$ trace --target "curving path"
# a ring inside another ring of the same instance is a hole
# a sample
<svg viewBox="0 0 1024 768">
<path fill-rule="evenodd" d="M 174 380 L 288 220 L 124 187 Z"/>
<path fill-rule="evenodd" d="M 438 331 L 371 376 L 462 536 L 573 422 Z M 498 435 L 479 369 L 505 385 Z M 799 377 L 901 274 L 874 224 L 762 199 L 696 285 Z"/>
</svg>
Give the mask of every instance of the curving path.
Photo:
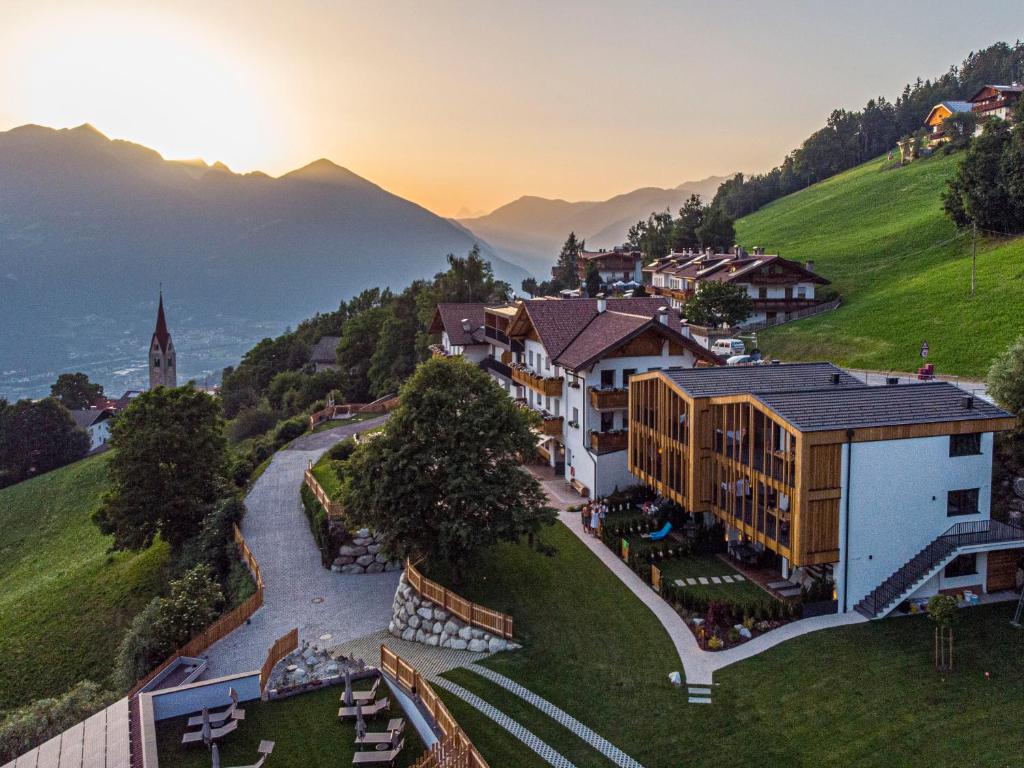
<svg viewBox="0 0 1024 768">
<path fill-rule="evenodd" d="M 246 497 L 247 512 L 240 528 L 258 563 L 264 580 L 264 606 L 254 614 L 249 624 L 241 627 L 208 649 L 208 678 L 249 671 L 260 668 L 273 641 L 297 626 L 300 638 L 330 647 L 385 629 L 391 617 L 391 605 L 401 572 L 345 576 L 323 568 L 299 495 L 305 469 L 310 461 L 316 462 L 325 451 L 343 439 L 383 423 L 386 416 L 301 437 L 277 454 Z"/>
</svg>

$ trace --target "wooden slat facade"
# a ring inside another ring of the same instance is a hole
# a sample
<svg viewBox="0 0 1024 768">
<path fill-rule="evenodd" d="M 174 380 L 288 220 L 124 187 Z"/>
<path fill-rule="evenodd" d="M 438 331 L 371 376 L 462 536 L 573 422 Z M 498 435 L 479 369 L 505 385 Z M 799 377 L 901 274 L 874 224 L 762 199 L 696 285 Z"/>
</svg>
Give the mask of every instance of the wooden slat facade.
<svg viewBox="0 0 1024 768">
<path fill-rule="evenodd" d="M 633 376 L 629 390 L 629 470 L 643 482 L 692 513 L 712 512 L 720 520 L 769 550 L 787 558 L 795 567 L 836 562 L 839 557 L 842 454 L 848 437 L 845 429 L 805 433 L 764 407 L 751 393 L 694 399 L 658 371 Z M 852 442 L 878 441 L 997 431 L 1016 427 L 1012 417 L 855 429 Z"/>
</svg>

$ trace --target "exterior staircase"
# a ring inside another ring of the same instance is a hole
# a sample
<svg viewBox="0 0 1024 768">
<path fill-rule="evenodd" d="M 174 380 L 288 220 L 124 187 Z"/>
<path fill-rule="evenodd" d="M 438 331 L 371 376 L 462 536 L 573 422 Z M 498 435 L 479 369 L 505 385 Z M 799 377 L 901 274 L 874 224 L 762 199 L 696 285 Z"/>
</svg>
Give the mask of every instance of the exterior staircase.
<svg viewBox="0 0 1024 768">
<path fill-rule="evenodd" d="M 953 559 L 963 547 L 991 544 L 1018 543 L 1024 547 L 1024 529 L 993 520 L 959 523 L 953 526 L 921 550 L 857 604 L 854 609 L 869 619 L 884 617 L 902 600 L 911 594 Z"/>
</svg>

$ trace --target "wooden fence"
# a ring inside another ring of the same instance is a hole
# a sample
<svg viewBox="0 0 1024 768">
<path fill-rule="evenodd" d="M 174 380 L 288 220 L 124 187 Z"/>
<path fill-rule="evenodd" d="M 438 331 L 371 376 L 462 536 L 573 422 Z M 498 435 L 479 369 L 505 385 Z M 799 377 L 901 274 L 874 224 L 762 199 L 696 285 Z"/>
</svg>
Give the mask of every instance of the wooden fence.
<svg viewBox="0 0 1024 768">
<path fill-rule="evenodd" d="M 308 428 L 312 429 L 324 422 L 329 421 L 344 415 L 352 415 L 362 413 L 387 413 L 394 409 L 400 403 L 397 395 L 389 395 L 370 403 L 359 404 L 355 403 L 337 405 L 329 404 L 325 408 L 311 414 Z"/>
<path fill-rule="evenodd" d="M 312 464 L 307 468 L 304 474 L 304 481 L 306 486 L 309 487 L 317 500 L 324 508 L 329 518 L 336 519 L 341 519 L 344 515 L 344 509 L 340 502 L 332 501 L 315 477 L 312 471 Z"/>
<path fill-rule="evenodd" d="M 651 569 L 651 584 L 654 590 L 660 594 L 661 592 L 662 578 L 660 569 L 652 564 Z"/>
<path fill-rule="evenodd" d="M 778 325 L 835 310 L 841 305 L 841 297 L 831 301 L 789 313 L 785 313 L 785 316 L 772 321 L 763 321 L 741 326 L 740 329 L 743 332 L 751 332 Z"/>
<path fill-rule="evenodd" d="M 451 714 L 442 700 L 416 669 L 386 646 L 381 645 L 381 669 L 390 676 L 411 695 L 417 697 L 425 710 L 442 734 L 442 738 L 413 764 L 413 768 L 490 768 Z"/>
<path fill-rule="evenodd" d="M 264 586 L 258 563 L 246 543 L 239 528 L 236 524 L 233 528 L 234 540 L 239 549 L 239 554 L 249 569 L 256 584 L 256 591 L 238 606 L 222 616 L 201 633 L 195 636 L 137 683 L 128 694 L 130 699 L 180 657 L 197 657 L 213 644 L 244 624 L 263 604 L 264 594 Z"/>
<path fill-rule="evenodd" d="M 423 576 L 408 559 L 405 570 L 406 579 L 412 588 L 425 598 L 438 605 L 468 623 L 510 640 L 513 636 L 513 617 L 474 603 L 452 592 L 441 585 Z"/>
<path fill-rule="evenodd" d="M 290 653 L 298 648 L 298 629 L 294 628 L 283 636 L 277 639 L 268 651 L 268 655 L 261 668 L 260 677 L 261 691 L 265 691 L 274 666 Z"/>
</svg>

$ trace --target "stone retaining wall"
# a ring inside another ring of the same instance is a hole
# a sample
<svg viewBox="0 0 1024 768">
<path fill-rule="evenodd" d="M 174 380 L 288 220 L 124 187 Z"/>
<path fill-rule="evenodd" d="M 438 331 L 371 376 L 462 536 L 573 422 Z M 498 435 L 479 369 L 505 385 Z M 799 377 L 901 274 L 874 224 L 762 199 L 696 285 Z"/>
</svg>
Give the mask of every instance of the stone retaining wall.
<svg viewBox="0 0 1024 768">
<path fill-rule="evenodd" d="M 402 566 L 399 561 L 390 560 L 382 553 L 379 538 L 368 530 L 364 528 L 356 532 L 350 540 L 340 546 L 337 554 L 330 567 L 332 571 L 348 574 L 369 574 L 401 570 Z"/>
<path fill-rule="evenodd" d="M 490 653 L 518 649 L 519 645 L 467 624 L 441 607 L 423 598 L 411 587 L 403 573 L 394 598 L 392 619 L 387 630 L 394 636 L 404 640 L 418 642 L 431 646 Z"/>
</svg>

